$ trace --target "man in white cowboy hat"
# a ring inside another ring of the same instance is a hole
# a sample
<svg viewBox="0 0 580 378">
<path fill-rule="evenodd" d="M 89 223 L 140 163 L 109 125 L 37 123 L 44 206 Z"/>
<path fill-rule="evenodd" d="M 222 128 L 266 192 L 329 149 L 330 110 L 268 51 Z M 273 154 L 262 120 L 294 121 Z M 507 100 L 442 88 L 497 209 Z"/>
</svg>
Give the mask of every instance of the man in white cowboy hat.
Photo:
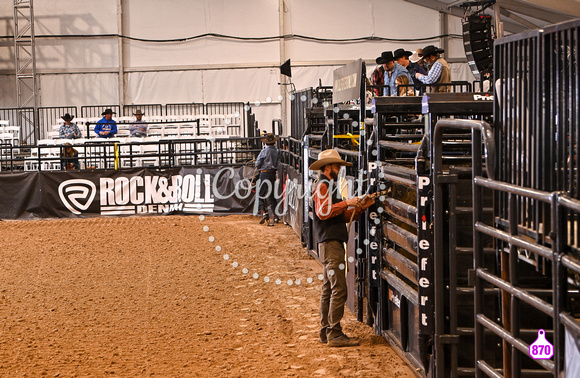
<svg viewBox="0 0 580 378">
<path fill-rule="evenodd" d="M 147 132 L 148 124 L 146 123 L 142 120 L 144 113 L 140 110 L 136 110 L 136 112 L 132 114 L 134 115 L 136 119 L 133 124 L 129 127 L 130 135 L 132 137 L 145 137 L 147 136 Z"/>
<path fill-rule="evenodd" d="M 74 139 L 81 138 L 82 135 L 80 130 L 76 123 L 71 122 L 74 117 L 67 113 L 61 117 L 65 123 L 59 127 L 59 137 L 62 139 Z"/>
<path fill-rule="evenodd" d="M 347 286 L 345 274 L 345 245 L 348 241 L 347 227 L 346 223 L 352 219 L 356 219 L 365 210 L 374 204 L 374 199 L 368 196 L 343 200 L 340 195 L 337 179 L 341 166 L 352 166 L 341 158 L 336 150 L 329 149 L 319 153 L 317 161 L 310 166 L 310 170 L 320 170 L 320 176 L 313 192 L 313 203 L 315 214 L 313 221 L 315 234 L 318 242 L 318 248 L 320 259 L 323 264 L 323 281 L 320 304 L 321 327 L 320 334 L 320 341 L 332 347 L 343 347 L 359 345 L 358 341 L 351 339 L 343 333 L 340 322 L 344 313 L 344 307 L 347 297 Z"/>
<path fill-rule="evenodd" d="M 104 138 L 109 138 L 114 137 L 117 132 L 117 126 L 116 122 L 112 118 L 112 114 L 117 114 L 111 110 L 113 109 L 104 109 L 106 110 L 102 113 L 103 117 L 101 120 L 99 120 L 95 126 L 94 131 L 99 137 Z"/>
<path fill-rule="evenodd" d="M 255 166 L 259 173 L 259 179 L 256 184 L 258 199 L 258 211 L 261 216 L 260 224 L 267 222 L 267 226 L 272 226 L 279 221 L 278 215 L 276 211 L 277 204 L 276 195 L 274 188 L 279 161 L 279 152 L 275 144 L 280 138 L 271 133 L 267 133 L 260 139 L 267 146 L 262 149 L 255 162 Z M 270 210 L 274 220 L 270 223 Z"/>
</svg>

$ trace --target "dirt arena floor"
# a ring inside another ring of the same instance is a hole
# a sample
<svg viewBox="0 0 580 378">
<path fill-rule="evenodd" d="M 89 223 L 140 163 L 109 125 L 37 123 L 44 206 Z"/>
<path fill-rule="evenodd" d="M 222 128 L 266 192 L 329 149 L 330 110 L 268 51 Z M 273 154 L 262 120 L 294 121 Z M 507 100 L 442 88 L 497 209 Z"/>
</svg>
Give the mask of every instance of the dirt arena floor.
<svg viewBox="0 0 580 378">
<path fill-rule="evenodd" d="M 412 372 L 381 337 L 373 335 L 371 328 L 358 322 L 348 310 L 343 325 L 347 334 L 360 339 L 361 347 L 331 348 L 318 342 L 318 307 L 321 266 L 306 254 L 293 230 L 282 223 L 270 228 L 259 224 L 255 216 L 206 217 L 190 216 L 157 216 L 133 218 L 20 221 L 0 221 L 0 377 L 158 376 L 165 377 L 245 377 L 310 376 L 415 377 Z"/>
</svg>

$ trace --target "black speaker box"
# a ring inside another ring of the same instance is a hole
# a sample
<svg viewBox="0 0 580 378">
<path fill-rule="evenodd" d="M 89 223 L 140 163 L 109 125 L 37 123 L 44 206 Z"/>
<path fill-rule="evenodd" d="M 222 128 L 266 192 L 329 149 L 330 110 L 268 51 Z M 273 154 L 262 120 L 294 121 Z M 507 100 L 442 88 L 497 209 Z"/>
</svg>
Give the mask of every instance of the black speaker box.
<svg viewBox="0 0 580 378">
<path fill-rule="evenodd" d="M 491 16 L 487 15 L 470 15 L 463 24 L 463 33 L 464 47 L 469 66 L 473 74 L 477 80 L 481 80 L 481 74 L 487 71 L 492 71 L 493 59 L 492 55 L 493 51 L 492 24 Z"/>
</svg>

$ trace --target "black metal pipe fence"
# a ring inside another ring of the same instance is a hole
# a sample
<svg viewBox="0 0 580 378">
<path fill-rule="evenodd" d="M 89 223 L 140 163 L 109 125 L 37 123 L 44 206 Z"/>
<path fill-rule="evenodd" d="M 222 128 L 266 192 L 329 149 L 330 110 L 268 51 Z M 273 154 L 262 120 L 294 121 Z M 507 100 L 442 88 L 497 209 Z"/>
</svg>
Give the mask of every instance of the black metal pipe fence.
<svg viewBox="0 0 580 378">
<path fill-rule="evenodd" d="M 151 118 L 159 117 L 163 117 L 163 106 L 160 104 L 133 104 L 129 105 L 123 105 L 123 112 L 122 116 L 133 116 L 136 110 L 140 110 L 148 117 L 153 117 Z"/>
<path fill-rule="evenodd" d="M 163 139 L 156 141 L 150 141 L 139 138 L 132 138 L 122 141 L 117 141 L 105 139 L 94 139 L 80 143 L 73 142 L 70 146 L 76 150 L 78 155 L 74 158 L 63 157 L 64 141 L 57 140 L 47 145 L 34 145 L 23 147 L 13 146 L 9 144 L 0 144 L 0 169 L 1 173 L 28 171 L 50 171 L 63 170 L 62 161 L 78 160 L 81 169 L 121 169 L 139 167 L 163 168 L 181 166 L 214 165 L 244 164 L 253 161 L 262 148 L 259 138 L 245 138 L 241 137 L 211 138 L 171 139 Z M 26 148 L 26 155 L 21 153 Z"/>
</svg>

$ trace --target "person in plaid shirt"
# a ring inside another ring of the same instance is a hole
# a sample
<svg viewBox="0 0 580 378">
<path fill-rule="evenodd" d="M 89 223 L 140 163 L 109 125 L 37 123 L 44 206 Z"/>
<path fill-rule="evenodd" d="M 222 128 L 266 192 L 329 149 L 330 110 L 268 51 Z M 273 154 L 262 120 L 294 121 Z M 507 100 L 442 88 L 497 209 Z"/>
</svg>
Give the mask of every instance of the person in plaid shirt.
<svg viewBox="0 0 580 378">
<path fill-rule="evenodd" d="M 83 137 L 79 128 L 76 124 L 71 122 L 74 117 L 67 113 L 61 117 L 65 122 L 59 129 L 59 138 L 64 139 L 75 139 Z"/>
</svg>

